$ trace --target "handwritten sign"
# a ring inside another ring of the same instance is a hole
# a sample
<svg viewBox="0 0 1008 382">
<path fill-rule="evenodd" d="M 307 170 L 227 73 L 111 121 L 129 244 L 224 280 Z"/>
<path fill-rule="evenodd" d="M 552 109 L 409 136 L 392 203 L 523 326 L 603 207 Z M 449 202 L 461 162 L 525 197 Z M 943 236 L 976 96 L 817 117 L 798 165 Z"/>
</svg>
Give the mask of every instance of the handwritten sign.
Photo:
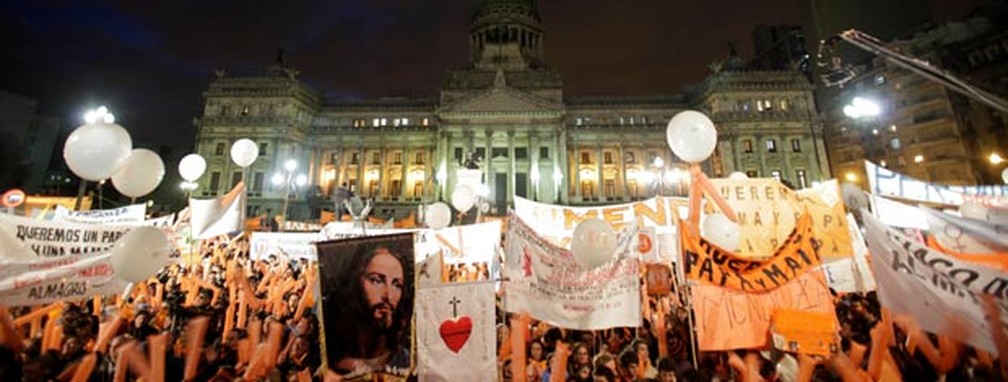
<svg viewBox="0 0 1008 382">
<path fill-rule="evenodd" d="M 697 332 L 700 351 L 718 351 L 736 349 L 760 348 L 769 346 L 769 331 L 772 321 L 772 313 L 779 309 L 789 309 L 826 314 L 834 314 L 834 306 L 822 272 L 813 270 L 805 273 L 781 287 L 762 293 L 751 293 L 709 285 L 700 285 L 692 287 L 692 292 L 697 321 Z"/>
<path fill-rule="evenodd" d="M 798 221 L 794 230 L 768 260 L 760 262 L 742 258 L 710 243 L 695 232 L 695 228 L 684 223 L 679 226 L 683 243 L 684 271 L 686 279 L 699 281 L 703 283 L 745 291 L 765 291 L 782 286 L 806 272 L 819 266 L 821 262 L 816 241 L 812 236 L 811 216 L 805 213 Z"/>
</svg>

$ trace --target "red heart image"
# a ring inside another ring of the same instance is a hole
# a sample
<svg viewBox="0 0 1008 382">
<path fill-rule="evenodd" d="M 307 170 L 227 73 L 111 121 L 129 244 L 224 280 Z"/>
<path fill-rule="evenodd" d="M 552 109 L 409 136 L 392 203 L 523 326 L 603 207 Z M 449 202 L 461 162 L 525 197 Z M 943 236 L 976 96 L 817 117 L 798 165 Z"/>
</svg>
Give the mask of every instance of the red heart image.
<svg viewBox="0 0 1008 382">
<path fill-rule="evenodd" d="M 439 330 L 441 337 L 448 348 L 457 354 L 468 340 L 472 330 L 472 320 L 467 316 L 463 316 L 453 320 L 445 320 L 440 326 Z"/>
</svg>

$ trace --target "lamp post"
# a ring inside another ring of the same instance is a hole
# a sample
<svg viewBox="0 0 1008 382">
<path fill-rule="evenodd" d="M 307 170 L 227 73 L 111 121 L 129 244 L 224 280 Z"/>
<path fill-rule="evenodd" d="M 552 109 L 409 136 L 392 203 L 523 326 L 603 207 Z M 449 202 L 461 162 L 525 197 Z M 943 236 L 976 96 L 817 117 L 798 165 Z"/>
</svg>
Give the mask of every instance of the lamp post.
<svg viewBox="0 0 1008 382">
<path fill-rule="evenodd" d="M 284 173 L 275 173 L 271 180 L 274 186 L 285 185 L 284 196 L 284 201 L 282 211 L 284 224 L 280 225 L 280 231 L 284 231 L 288 213 L 289 200 L 291 192 L 298 187 L 304 186 L 307 182 L 307 177 L 303 174 L 294 175 L 297 168 L 297 162 L 291 158 L 284 163 Z"/>
</svg>

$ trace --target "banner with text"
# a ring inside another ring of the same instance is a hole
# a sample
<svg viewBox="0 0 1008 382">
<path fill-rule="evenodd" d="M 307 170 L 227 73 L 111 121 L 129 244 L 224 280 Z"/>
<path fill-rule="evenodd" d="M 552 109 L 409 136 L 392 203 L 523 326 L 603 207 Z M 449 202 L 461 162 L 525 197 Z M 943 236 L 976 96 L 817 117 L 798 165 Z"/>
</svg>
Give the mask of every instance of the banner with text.
<svg viewBox="0 0 1008 382">
<path fill-rule="evenodd" d="M 801 275 L 780 287 L 766 292 L 758 293 L 746 292 L 710 285 L 699 285 L 692 287 L 692 293 L 697 323 L 696 327 L 700 351 L 719 351 L 737 349 L 766 348 L 769 344 L 772 314 L 779 309 L 787 309 L 826 314 L 835 314 L 833 300 L 822 273 L 816 269 Z"/>
<path fill-rule="evenodd" d="M 1008 196 L 1008 185 L 960 186 L 939 185 L 918 180 L 908 176 L 894 172 L 865 160 L 865 166 L 871 193 L 884 196 L 926 202 L 949 205 L 962 205 L 965 196 L 990 197 L 1001 199 Z"/>
<path fill-rule="evenodd" d="M 551 243 L 526 224 L 515 214 L 510 215 L 506 245 L 506 289 L 504 305 L 508 311 L 515 313 L 526 312 L 535 318 L 561 328 L 584 330 L 596 330 L 617 327 L 635 327 L 641 325 L 641 300 L 639 278 L 639 263 L 632 247 L 636 242 L 637 233 L 636 225 L 630 224 L 620 231 L 617 239 L 618 245 L 611 261 L 595 269 L 586 270 L 574 259 L 570 251 Z"/>
<path fill-rule="evenodd" d="M 818 247 L 812 232 L 811 216 L 806 213 L 797 220 L 794 230 L 766 261 L 754 261 L 746 259 L 720 248 L 704 239 L 687 223 L 680 224 L 680 236 L 683 243 L 684 273 L 686 279 L 708 284 L 737 290 L 758 292 L 770 290 L 779 287 L 800 276 L 811 269 L 817 269 L 821 263 Z"/>
<path fill-rule="evenodd" d="M 128 283 L 116 276 L 110 262 L 111 252 L 106 251 L 95 253 L 86 253 L 79 256 L 65 256 L 58 258 L 28 258 L 22 255 L 4 256 L 0 261 L 0 300 L 3 304 L 11 306 L 22 306 L 48 304 L 54 302 L 89 298 L 94 296 L 122 293 Z"/>
<path fill-rule="evenodd" d="M 102 252 L 109 248 L 124 234 L 133 227 L 127 226 L 120 226 L 70 223 L 31 219 L 12 215 L 0 214 L 0 259 L 9 258 L 18 251 L 11 249 L 22 247 L 27 248 L 31 254 L 44 258 L 52 258 L 90 253 Z"/>
<path fill-rule="evenodd" d="M 257 260 L 265 259 L 271 256 L 276 256 L 280 258 L 293 259 L 304 259 L 317 260 L 317 256 L 315 243 L 321 241 L 327 240 L 321 233 L 294 233 L 252 232 L 249 241 L 250 248 L 249 253 L 250 258 Z"/>
<path fill-rule="evenodd" d="M 873 257 L 871 266 L 878 283 L 878 293 L 881 304 L 895 313 L 903 313 L 913 315 L 924 330 L 941 335 L 948 335 L 980 349 L 996 354 L 998 350 L 994 342 L 991 329 L 986 319 L 981 294 L 965 286 L 954 278 L 918 259 L 920 248 L 913 249 L 905 248 L 903 240 L 894 240 L 884 225 L 866 214 L 862 215 L 866 217 L 866 235 Z M 1004 300 L 998 299 L 1002 330 L 1006 328 L 1004 321 L 1008 316 Z M 936 258 L 935 254 L 925 248 L 923 258 Z"/>
<path fill-rule="evenodd" d="M 999 299 L 1008 300 L 1008 273 L 995 268 L 959 259 L 929 248 L 925 244 L 913 239 L 894 229 L 886 226 L 876 219 L 870 216 L 866 216 L 864 221 L 867 231 L 882 235 L 888 240 L 883 243 L 898 248 L 909 257 L 905 259 L 898 257 L 893 261 L 905 262 L 906 268 L 913 270 L 918 263 L 921 267 L 927 267 L 960 285 L 976 293 L 990 294 Z M 872 247 L 872 255 L 878 256 L 877 251 L 884 247 Z"/>
<path fill-rule="evenodd" d="M 713 184 L 737 215 L 742 237 L 738 254 L 743 257 L 760 259 L 772 254 L 775 250 L 793 230 L 796 222 L 805 211 L 811 214 L 812 222 L 812 231 L 815 237 L 822 242 L 819 251 L 824 260 L 847 258 L 853 255 L 845 217 L 845 211 L 837 182 L 832 180 L 814 187 L 795 192 L 773 179 L 747 179 L 743 180 L 711 179 Z M 713 204 L 709 201 L 705 204 L 704 213 L 711 213 L 715 212 Z"/>
<path fill-rule="evenodd" d="M 74 211 L 61 205 L 56 206 L 55 213 L 52 220 L 84 224 L 115 224 L 141 222 L 144 221 L 146 212 L 146 204 L 136 204 L 113 209 L 82 211 Z"/>
<path fill-rule="evenodd" d="M 676 223 L 679 216 L 685 216 L 688 212 L 688 202 L 687 198 L 669 197 L 660 197 L 643 200 L 638 202 L 591 207 L 579 207 L 555 205 L 535 202 L 516 196 L 514 213 L 543 237 L 555 244 L 568 249 L 573 232 L 579 222 L 589 218 L 597 218 L 607 222 L 617 230 L 635 222 L 639 219 L 644 227 L 654 227 L 654 247 L 658 250 L 641 255 L 644 262 L 665 262 L 676 261 L 679 248 Z"/>
</svg>

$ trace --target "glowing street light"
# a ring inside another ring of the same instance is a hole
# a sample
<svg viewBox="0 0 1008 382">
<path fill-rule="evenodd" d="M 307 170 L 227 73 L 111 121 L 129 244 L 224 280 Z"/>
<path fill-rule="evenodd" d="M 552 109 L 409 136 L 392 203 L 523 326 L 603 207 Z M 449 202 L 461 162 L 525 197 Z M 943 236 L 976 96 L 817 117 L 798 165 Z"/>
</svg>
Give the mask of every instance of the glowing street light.
<svg viewBox="0 0 1008 382">
<path fill-rule="evenodd" d="M 992 152 L 989 157 L 988 157 L 991 164 L 997 165 L 1002 163 L 1006 161 L 1006 159 L 1002 157 L 997 153 L 996 152 Z"/>
<path fill-rule="evenodd" d="M 869 117 L 877 117 L 881 112 L 881 108 L 875 101 L 868 99 L 859 97 L 855 97 L 849 105 L 844 106 L 843 111 L 846 116 L 857 119 Z"/>
</svg>

